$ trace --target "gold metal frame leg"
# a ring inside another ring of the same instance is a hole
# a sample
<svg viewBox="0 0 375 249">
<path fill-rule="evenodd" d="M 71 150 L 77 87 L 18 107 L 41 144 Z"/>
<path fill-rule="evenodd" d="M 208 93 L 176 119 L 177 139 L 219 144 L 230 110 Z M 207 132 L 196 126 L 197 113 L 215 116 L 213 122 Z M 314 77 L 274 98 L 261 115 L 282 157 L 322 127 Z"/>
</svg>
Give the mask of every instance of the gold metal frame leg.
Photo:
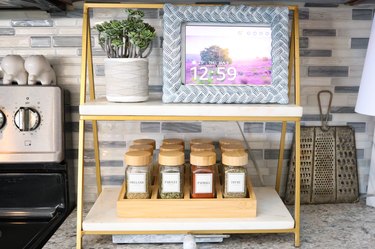
<svg viewBox="0 0 375 249">
<path fill-rule="evenodd" d="M 300 121 L 296 121 L 295 126 L 295 153 L 296 157 L 295 162 L 295 212 L 294 219 L 295 217 L 295 246 L 298 247 L 300 246 Z"/>
<path fill-rule="evenodd" d="M 278 163 L 276 179 L 275 189 L 278 194 L 279 194 L 281 181 L 282 172 L 282 168 L 283 164 L 284 156 L 285 143 L 287 127 L 287 122 L 285 121 L 282 122 L 281 136 L 280 140 L 280 144 L 279 149 L 280 147 L 279 154 Z"/>
<path fill-rule="evenodd" d="M 82 232 L 83 210 L 83 202 L 84 180 L 84 141 L 85 135 L 84 131 L 85 121 L 80 119 L 79 124 L 79 136 L 78 161 L 78 165 L 77 198 L 77 227 L 76 248 L 78 249 L 82 248 L 82 236 L 83 236 Z"/>
</svg>

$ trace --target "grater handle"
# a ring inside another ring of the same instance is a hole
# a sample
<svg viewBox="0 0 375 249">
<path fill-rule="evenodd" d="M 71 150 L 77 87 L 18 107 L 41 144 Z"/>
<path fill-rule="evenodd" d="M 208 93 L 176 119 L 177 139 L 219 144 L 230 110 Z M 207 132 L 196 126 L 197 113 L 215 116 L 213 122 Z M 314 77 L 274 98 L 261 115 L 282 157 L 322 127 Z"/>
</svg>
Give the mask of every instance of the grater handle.
<svg viewBox="0 0 375 249">
<path fill-rule="evenodd" d="M 318 99 L 319 108 L 320 114 L 320 116 L 322 127 L 323 130 L 326 131 L 330 128 L 328 128 L 329 115 L 331 108 L 332 101 L 333 97 L 333 93 L 331 91 L 327 90 L 321 90 L 323 91 L 319 91 L 317 95 Z M 323 115 L 322 109 L 321 98 L 321 94 L 323 93 L 327 93 L 330 95 L 329 98 L 329 102 L 327 110 L 328 111 L 324 114 Z"/>
</svg>

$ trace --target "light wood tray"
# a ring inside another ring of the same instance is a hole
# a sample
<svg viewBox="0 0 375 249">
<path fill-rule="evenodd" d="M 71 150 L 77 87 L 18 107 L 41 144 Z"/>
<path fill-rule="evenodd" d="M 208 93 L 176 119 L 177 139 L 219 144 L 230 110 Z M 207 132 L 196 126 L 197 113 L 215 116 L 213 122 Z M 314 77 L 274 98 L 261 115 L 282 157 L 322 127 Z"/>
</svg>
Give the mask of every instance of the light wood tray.
<svg viewBox="0 0 375 249">
<path fill-rule="evenodd" d="M 249 176 L 247 179 L 248 198 L 223 198 L 222 190 L 222 186 L 220 183 L 219 174 L 215 174 L 216 178 L 216 198 L 198 199 L 190 198 L 191 189 L 190 180 L 190 168 L 186 166 L 185 178 L 184 195 L 184 199 L 162 199 L 158 198 L 158 177 L 156 177 L 155 182 L 152 188 L 151 199 L 125 199 L 126 187 L 125 181 L 123 184 L 117 201 L 117 216 L 125 218 L 243 218 L 256 217 L 257 202 Z"/>
</svg>

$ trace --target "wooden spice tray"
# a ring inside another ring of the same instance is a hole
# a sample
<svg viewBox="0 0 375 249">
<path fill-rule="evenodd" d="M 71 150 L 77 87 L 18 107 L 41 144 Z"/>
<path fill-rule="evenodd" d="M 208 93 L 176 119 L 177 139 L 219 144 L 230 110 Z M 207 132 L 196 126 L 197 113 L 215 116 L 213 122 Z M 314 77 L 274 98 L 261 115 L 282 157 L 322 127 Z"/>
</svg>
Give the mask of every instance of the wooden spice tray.
<svg viewBox="0 0 375 249">
<path fill-rule="evenodd" d="M 222 189 L 219 174 L 215 174 L 216 198 L 198 199 L 194 199 L 190 197 L 191 190 L 190 179 L 190 168 L 186 166 L 184 192 L 184 199 L 162 199 L 158 198 L 158 177 L 155 178 L 150 199 L 125 199 L 126 187 L 125 181 L 123 184 L 117 201 L 117 216 L 125 218 L 243 218 L 256 217 L 257 202 L 249 176 L 247 179 L 247 184 L 248 194 L 247 198 L 223 198 Z"/>
</svg>

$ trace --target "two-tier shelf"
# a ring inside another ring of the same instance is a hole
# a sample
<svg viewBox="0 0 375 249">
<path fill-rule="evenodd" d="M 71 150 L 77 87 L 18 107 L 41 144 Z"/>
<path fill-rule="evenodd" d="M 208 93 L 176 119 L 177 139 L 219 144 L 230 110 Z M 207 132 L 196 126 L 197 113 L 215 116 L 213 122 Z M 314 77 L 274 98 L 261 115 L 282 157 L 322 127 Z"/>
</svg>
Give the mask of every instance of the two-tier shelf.
<svg viewBox="0 0 375 249">
<path fill-rule="evenodd" d="M 82 58 L 80 101 L 78 176 L 77 201 L 77 248 L 82 248 L 82 236 L 88 234 L 189 234 L 254 233 L 293 233 L 295 237 L 295 246 L 300 246 L 300 119 L 302 115 L 302 108 L 300 104 L 299 60 L 298 6 L 288 6 L 293 13 L 293 17 L 290 48 L 289 73 L 289 91 L 294 90 L 294 104 L 283 105 L 271 104 L 163 104 L 160 98 L 151 98 L 148 102 L 138 103 L 111 103 L 103 99 L 95 97 L 95 93 L 89 10 L 95 8 L 162 8 L 163 4 L 113 4 L 85 3 L 83 11 Z M 99 154 L 97 121 L 122 121 L 147 121 L 154 120 L 163 121 L 167 120 L 182 121 L 278 121 L 282 123 L 279 158 L 275 189 L 268 187 L 253 188 L 257 198 L 257 216 L 253 218 L 172 218 L 119 218 L 116 213 L 116 203 L 121 187 L 102 189 Z M 295 139 L 296 171 L 294 218 L 285 206 L 279 196 L 280 183 L 287 122 L 295 122 Z M 91 121 L 93 128 L 97 188 L 99 196 L 87 216 L 83 219 L 84 169 L 84 149 L 85 131 L 84 127 L 86 121 Z M 89 83 L 89 101 L 86 100 L 86 88 Z M 294 84 L 292 84 L 292 74 L 294 70 Z"/>
</svg>

